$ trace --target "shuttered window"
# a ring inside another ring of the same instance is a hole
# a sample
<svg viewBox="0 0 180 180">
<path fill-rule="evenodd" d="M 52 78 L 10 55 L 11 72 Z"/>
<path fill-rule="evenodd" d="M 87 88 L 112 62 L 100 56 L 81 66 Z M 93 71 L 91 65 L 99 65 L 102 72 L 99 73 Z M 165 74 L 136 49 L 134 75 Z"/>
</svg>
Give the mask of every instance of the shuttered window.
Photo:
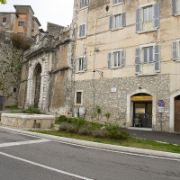
<svg viewBox="0 0 180 180">
<path fill-rule="evenodd" d="M 126 14 L 124 13 L 119 13 L 121 14 L 111 15 L 109 18 L 109 29 L 111 30 L 121 28 L 126 26 Z"/>
<path fill-rule="evenodd" d="M 84 37 L 86 34 L 86 26 L 87 25 L 83 24 L 79 26 L 79 37 Z"/>
<path fill-rule="evenodd" d="M 88 6 L 88 0 L 80 0 L 80 9 L 81 9 Z"/>
<path fill-rule="evenodd" d="M 113 4 L 118 4 L 123 2 L 123 0 L 113 0 Z"/>
<path fill-rule="evenodd" d="M 147 46 L 136 48 L 135 57 L 135 71 L 137 75 L 140 74 L 146 74 L 146 72 L 142 72 L 142 68 L 144 65 L 151 64 L 151 66 L 154 66 L 154 72 L 158 73 L 159 71 L 160 73 L 160 49 L 159 45 L 155 45 L 153 46 Z"/>
<path fill-rule="evenodd" d="M 155 30 L 158 28 L 159 28 L 160 24 L 160 7 L 159 3 L 149 6 L 147 6 L 140 8 L 136 10 L 136 32 L 139 33 L 146 31 L 150 31 Z"/>
<path fill-rule="evenodd" d="M 108 67 L 109 69 L 123 67 L 125 64 L 125 54 L 124 50 L 118 50 L 120 51 L 115 51 L 111 53 L 108 53 Z"/>
<path fill-rule="evenodd" d="M 172 45 L 172 59 L 175 61 L 179 60 L 178 61 L 180 60 L 180 40 L 177 40 L 173 42 Z"/>
</svg>

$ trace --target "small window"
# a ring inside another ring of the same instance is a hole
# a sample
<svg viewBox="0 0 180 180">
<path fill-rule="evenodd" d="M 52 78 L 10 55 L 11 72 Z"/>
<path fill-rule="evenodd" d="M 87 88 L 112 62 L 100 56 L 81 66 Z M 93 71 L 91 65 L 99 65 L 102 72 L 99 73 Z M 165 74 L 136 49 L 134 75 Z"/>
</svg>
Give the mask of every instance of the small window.
<svg viewBox="0 0 180 180">
<path fill-rule="evenodd" d="M 178 14 L 180 15 L 180 0 L 176 0 L 177 13 Z"/>
<path fill-rule="evenodd" d="M 25 26 L 25 22 L 23 21 L 19 21 L 18 24 L 18 26 L 20 26 L 24 27 Z"/>
<path fill-rule="evenodd" d="M 125 27 L 126 25 L 126 14 L 124 13 L 120 13 L 122 14 L 111 15 L 109 21 L 109 29 L 111 30 Z"/>
<path fill-rule="evenodd" d="M 173 42 L 172 47 L 172 57 L 174 61 L 177 61 L 178 60 L 179 62 L 180 58 L 180 40 L 177 40 Z"/>
<path fill-rule="evenodd" d="M 113 53 L 114 61 L 113 66 L 116 67 L 120 67 L 122 64 L 122 60 L 123 56 L 122 55 L 122 51 L 118 51 Z"/>
<path fill-rule="evenodd" d="M 125 54 L 124 50 L 118 50 L 120 51 L 115 51 L 111 53 L 108 54 L 108 68 L 110 69 L 115 68 L 119 68 L 124 66 L 125 62 Z"/>
<path fill-rule="evenodd" d="M 6 23 L 7 19 L 6 17 L 3 17 L 3 21 L 1 22 Z"/>
<path fill-rule="evenodd" d="M 87 67 L 87 62 L 85 57 L 81 57 L 77 60 L 76 67 L 77 67 L 76 71 L 78 72 L 82 72 L 86 71 Z"/>
<path fill-rule="evenodd" d="M 88 6 L 88 0 L 80 0 L 80 9 L 81 9 Z"/>
<path fill-rule="evenodd" d="M 83 71 L 84 69 L 84 58 L 79 58 L 78 62 L 79 60 L 78 67 L 78 71 Z"/>
<path fill-rule="evenodd" d="M 79 26 L 79 37 L 85 37 L 86 33 L 86 28 L 85 24 L 83 24 Z"/>
<path fill-rule="evenodd" d="M 113 0 L 113 4 L 119 4 L 123 2 L 123 0 Z"/>
<path fill-rule="evenodd" d="M 17 88 L 13 88 L 13 92 L 16 93 L 17 92 Z"/>
<path fill-rule="evenodd" d="M 149 46 L 151 47 L 145 47 L 143 48 L 144 62 L 146 64 L 154 62 L 153 61 L 153 46 Z"/>
<path fill-rule="evenodd" d="M 76 92 L 76 104 L 78 105 L 82 105 L 82 92 L 78 91 L 80 92 Z"/>
</svg>

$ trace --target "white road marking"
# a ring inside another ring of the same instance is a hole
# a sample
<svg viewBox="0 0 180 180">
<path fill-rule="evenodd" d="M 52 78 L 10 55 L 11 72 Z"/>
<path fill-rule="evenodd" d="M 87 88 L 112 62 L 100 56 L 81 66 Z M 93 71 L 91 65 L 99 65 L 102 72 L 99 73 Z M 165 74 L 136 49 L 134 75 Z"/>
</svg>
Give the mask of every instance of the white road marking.
<svg viewBox="0 0 180 180">
<path fill-rule="evenodd" d="M 55 172 L 69 176 L 83 180 L 95 180 L 87 177 L 85 177 L 81 176 L 76 174 L 70 173 L 66 171 L 61 170 L 48 166 L 41 164 L 25 159 L 15 156 L 11 155 L 6 153 L 0 152 L 0 155 L 13 159 L 20 161 L 36 166 L 49 170 Z"/>
<path fill-rule="evenodd" d="M 9 147 L 15 146 L 26 145 L 31 144 L 35 144 L 49 142 L 52 140 L 44 139 L 40 139 L 38 140 L 32 140 L 24 141 L 14 142 L 4 143 L 0 144 L 0 148 Z"/>
</svg>

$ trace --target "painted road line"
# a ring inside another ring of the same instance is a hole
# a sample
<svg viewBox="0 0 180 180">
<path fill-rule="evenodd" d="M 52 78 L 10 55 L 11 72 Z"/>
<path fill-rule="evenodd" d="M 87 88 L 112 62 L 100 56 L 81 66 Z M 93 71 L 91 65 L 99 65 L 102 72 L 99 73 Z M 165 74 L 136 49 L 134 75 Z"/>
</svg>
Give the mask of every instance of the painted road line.
<svg viewBox="0 0 180 180">
<path fill-rule="evenodd" d="M 85 177 L 81 176 L 76 174 L 61 170 L 48 166 L 38 163 L 22 158 L 5 153 L 1 152 L 0 151 L 0 155 L 16 160 L 23 162 L 39 167 L 55 172 L 65 175 L 70 176 L 74 178 L 77 178 L 83 180 L 95 180 L 87 177 Z"/>
<path fill-rule="evenodd" d="M 24 141 L 14 142 L 4 143 L 0 144 L 0 148 L 8 147 L 17 146 L 24 145 L 33 144 L 37 144 L 42 143 L 49 142 L 52 140 L 45 139 L 42 139 L 38 140 L 34 140 Z"/>
</svg>

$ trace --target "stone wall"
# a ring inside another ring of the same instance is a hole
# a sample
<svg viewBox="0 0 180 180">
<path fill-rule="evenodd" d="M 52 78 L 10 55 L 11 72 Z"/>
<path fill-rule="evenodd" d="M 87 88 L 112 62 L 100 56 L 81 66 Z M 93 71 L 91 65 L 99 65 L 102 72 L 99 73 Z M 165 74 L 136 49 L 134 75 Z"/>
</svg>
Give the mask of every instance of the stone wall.
<svg viewBox="0 0 180 180">
<path fill-rule="evenodd" d="M 20 77 L 21 66 L 22 56 L 23 50 L 18 48 L 12 43 L 11 34 L 1 32 L 0 35 L 0 70 L 1 68 L 0 77 L 0 89 L 3 93 L 3 95 L 5 98 L 5 106 L 8 106 L 17 105 L 17 98 L 19 89 Z"/>
<path fill-rule="evenodd" d="M 163 130 L 168 132 L 169 124 L 169 114 L 170 92 L 170 84 L 169 75 L 159 75 L 155 76 L 151 76 L 133 77 L 121 78 L 107 79 L 103 79 L 95 80 L 93 87 L 93 80 L 81 81 L 75 81 L 75 91 L 83 91 L 83 104 L 82 106 L 86 108 L 86 116 L 90 119 L 93 115 L 93 99 L 95 94 L 95 106 L 100 106 L 102 110 L 102 115 L 108 112 L 111 113 L 111 121 L 117 121 L 120 125 L 125 126 L 132 126 L 132 122 L 128 122 L 127 117 L 131 114 L 127 111 L 127 107 L 130 106 L 128 100 L 128 96 L 134 95 L 140 93 L 148 93 L 153 96 L 153 100 L 156 102 L 153 102 L 154 109 L 153 118 L 153 130 L 160 130 L 160 117 L 157 111 L 157 100 L 159 99 L 163 99 L 166 105 L 165 108 L 165 113 L 163 113 Z M 105 120 L 105 116 L 101 119 Z"/>
</svg>

